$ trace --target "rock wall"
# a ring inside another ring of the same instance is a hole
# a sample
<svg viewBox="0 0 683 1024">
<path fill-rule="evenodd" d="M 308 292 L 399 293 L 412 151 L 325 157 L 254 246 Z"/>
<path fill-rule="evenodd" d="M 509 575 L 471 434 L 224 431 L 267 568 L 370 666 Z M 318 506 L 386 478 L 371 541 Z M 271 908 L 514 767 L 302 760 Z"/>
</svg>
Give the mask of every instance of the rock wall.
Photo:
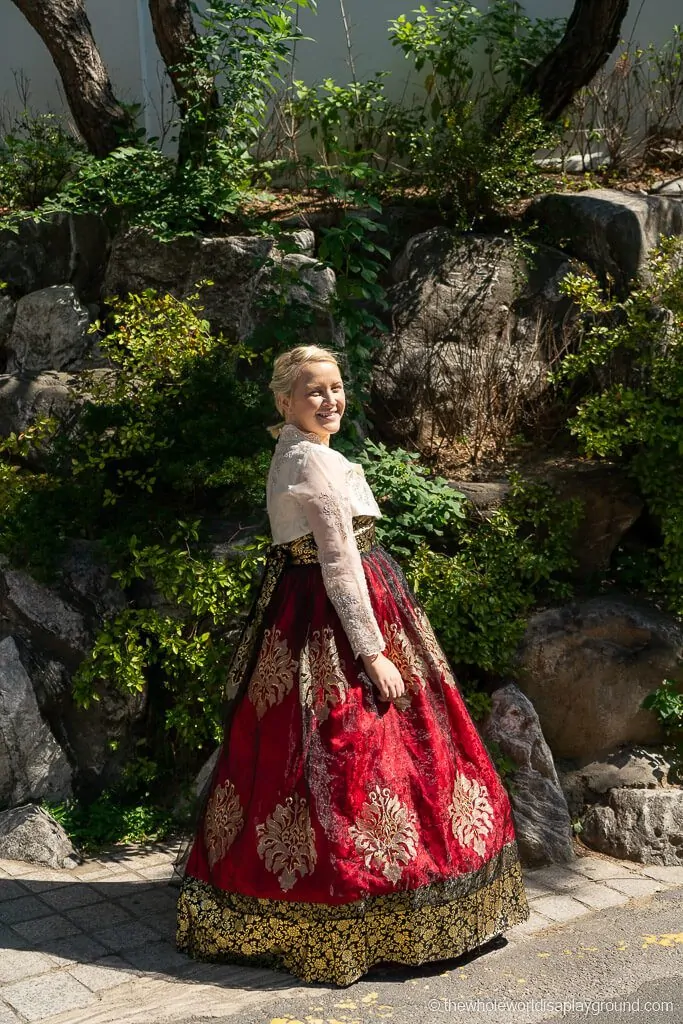
<svg viewBox="0 0 683 1024">
<path fill-rule="evenodd" d="M 533 263 L 505 236 L 455 236 L 442 227 L 422 230 L 410 237 L 394 263 L 389 293 L 391 329 L 374 374 L 373 401 L 377 422 L 394 441 L 408 445 L 424 429 L 466 427 L 472 394 L 484 391 L 500 404 L 510 399 L 532 401 L 543 391 L 548 364 L 565 341 L 575 312 L 558 286 L 579 259 L 624 284 L 643 264 L 643 253 L 662 230 L 683 230 L 678 200 L 630 197 L 606 192 L 540 198 L 529 210 L 556 247 L 542 245 Z M 285 241 L 257 236 L 182 239 L 163 244 L 139 228 L 111 238 L 95 218 L 57 216 L 41 224 L 25 223 L 18 236 L 0 233 L 0 278 L 9 284 L 0 301 L 0 436 L 25 429 L 40 412 L 67 418 L 78 413 L 74 385 L 85 369 L 98 375 L 116 373 L 100 355 L 90 327 L 110 295 L 154 287 L 185 298 L 201 280 L 201 300 L 213 329 L 242 340 L 264 325 L 273 295 L 308 311 L 307 341 L 343 343 L 343 333 L 333 317 L 335 276 L 316 259 L 314 232 L 294 229 Z M 678 855 L 679 809 L 670 793 L 625 795 L 621 781 L 598 793 L 577 780 L 585 764 L 605 765 L 624 744 L 661 742 L 655 717 L 640 707 L 643 697 L 675 672 L 683 638 L 677 625 L 648 606 L 616 596 L 544 610 L 533 617 L 519 651 L 519 685 L 497 689 L 484 731 L 515 763 L 513 805 L 525 862 L 572 859 L 572 822 L 584 818 L 585 838 L 604 851 L 670 860 Z M 124 598 L 92 543 L 74 540 L 64 561 L 59 585 L 46 587 L 0 559 L 0 807 L 49 797 L 64 798 L 77 786 L 95 789 L 113 778 L 130 749 L 146 710 L 146 695 L 122 695 L 112 681 L 103 683 L 100 701 L 85 712 L 74 706 L 70 677 L 99 631 L 103 618 L 125 606 Z M 644 505 L 616 466 L 541 468 L 563 497 L 580 496 L 586 506 L 575 542 L 580 580 L 603 569 Z M 495 482 L 452 481 L 486 515 L 506 496 L 505 475 Z M 648 818 L 649 838 L 618 840 L 620 828 L 642 833 Z"/>
</svg>

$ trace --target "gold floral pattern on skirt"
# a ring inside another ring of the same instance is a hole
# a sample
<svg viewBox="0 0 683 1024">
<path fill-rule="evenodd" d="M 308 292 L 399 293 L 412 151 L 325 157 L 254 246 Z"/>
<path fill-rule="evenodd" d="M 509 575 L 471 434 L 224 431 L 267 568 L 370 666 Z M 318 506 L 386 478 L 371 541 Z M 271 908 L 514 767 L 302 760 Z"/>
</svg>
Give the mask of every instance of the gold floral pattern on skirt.
<svg viewBox="0 0 683 1024">
<path fill-rule="evenodd" d="M 457 689 L 457 684 L 429 620 L 422 608 L 416 606 L 415 611 L 418 621 L 424 648 L 428 656 L 432 660 L 437 671 L 443 674 L 443 680 L 445 684 Z"/>
<path fill-rule="evenodd" d="M 238 795 L 231 781 L 227 780 L 222 785 L 218 785 L 213 792 L 207 806 L 204 821 L 204 835 L 209 863 L 212 869 L 218 861 L 225 856 L 244 823 L 243 812 Z"/>
<path fill-rule="evenodd" d="M 402 875 L 402 866 L 410 862 L 417 855 L 418 831 L 416 825 L 418 816 L 401 802 L 397 795 L 392 793 L 389 788 L 376 785 L 349 830 L 351 836 L 354 840 L 357 852 L 363 855 L 366 866 L 381 869 L 383 875 L 396 885 Z"/>
<path fill-rule="evenodd" d="M 332 707 L 345 701 L 349 689 L 345 674 L 345 667 L 340 657 L 333 630 L 326 625 L 322 630 L 316 630 L 307 646 L 306 653 L 307 668 L 309 676 L 304 685 L 310 687 L 315 714 L 320 722 L 328 717 Z"/>
<path fill-rule="evenodd" d="M 316 863 L 317 856 L 315 844 L 315 837 L 306 800 L 297 794 L 286 798 L 285 805 L 277 804 L 274 812 L 267 817 L 265 822 L 256 825 L 256 830 L 259 840 L 257 851 L 264 861 L 266 868 L 278 876 L 279 884 L 283 891 L 287 891 L 293 887 L 297 880 L 297 871 L 300 876 L 312 873 Z"/>
<path fill-rule="evenodd" d="M 287 970 L 305 982 L 319 982 L 347 986 L 362 977 L 374 964 L 387 960 L 411 966 L 456 957 L 479 946 L 530 916 L 515 841 L 510 842 L 477 870 L 412 890 L 400 890 L 343 904 L 306 903 L 283 899 L 273 900 L 223 891 L 188 875 L 183 881 L 178 901 L 177 948 L 200 960 L 236 963 Z"/>
<path fill-rule="evenodd" d="M 248 696 L 256 710 L 257 715 L 260 719 L 270 706 L 280 703 L 292 688 L 298 663 L 291 656 L 286 640 L 281 638 L 280 629 L 264 629 L 263 641 L 258 660 L 249 683 Z"/>
<path fill-rule="evenodd" d="M 465 846 L 471 846 L 482 858 L 485 853 L 485 839 L 493 827 L 493 809 L 490 802 L 487 788 L 483 782 L 469 778 L 462 773 L 456 771 L 451 802 L 448 808 L 451 819 L 453 835 Z"/>
<path fill-rule="evenodd" d="M 397 709 L 403 710 L 410 705 L 413 694 L 425 689 L 426 683 L 427 667 L 420 655 L 415 649 L 405 631 L 396 623 L 390 623 L 385 633 L 386 647 L 383 653 L 397 667 L 405 685 L 405 692 L 399 697 L 393 699 L 393 703 Z"/>
</svg>

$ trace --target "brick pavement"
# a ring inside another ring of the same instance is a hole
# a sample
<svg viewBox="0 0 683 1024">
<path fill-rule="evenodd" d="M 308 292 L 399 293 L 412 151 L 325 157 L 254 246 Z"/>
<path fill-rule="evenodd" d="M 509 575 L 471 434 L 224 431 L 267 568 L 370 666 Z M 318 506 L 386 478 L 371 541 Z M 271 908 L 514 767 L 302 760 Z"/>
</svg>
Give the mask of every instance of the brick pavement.
<svg viewBox="0 0 683 1024">
<path fill-rule="evenodd" d="M 176 848 L 172 842 L 148 847 L 117 847 L 71 871 L 57 871 L 23 862 L 0 860 L 0 1024 L 136 1024 L 176 1020 L 190 1013 L 207 1017 L 225 1015 L 259 1001 L 265 993 L 299 987 L 290 974 L 253 968 L 196 963 L 174 949 L 176 887 L 169 885 Z M 579 858 L 571 864 L 524 871 L 532 917 L 505 933 L 509 943 L 523 942 L 540 931 L 662 889 L 683 884 L 683 867 L 644 866 L 594 855 Z"/>
</svg>

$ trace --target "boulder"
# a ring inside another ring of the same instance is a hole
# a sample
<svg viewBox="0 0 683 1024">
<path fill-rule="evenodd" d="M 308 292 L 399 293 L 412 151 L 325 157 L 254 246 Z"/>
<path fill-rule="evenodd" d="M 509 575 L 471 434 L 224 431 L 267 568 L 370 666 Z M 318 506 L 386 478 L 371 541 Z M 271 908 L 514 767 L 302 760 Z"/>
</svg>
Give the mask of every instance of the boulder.
<svg viewBox="0 0 683 1024">
<path fill-rule="evenodd" d="M 678 177 L 673 179 L 663 181 L 654 186 L 650 189 L 650 193 L 655 195 L 679 198 L 683 198 L 683 178 Z"/>
<path fill-rule="evenodd" d="M 75 396 L 73 390 L 69 385 L 70 374 L 52 371 L 38 374 L 0 374 L 0 436 L 8 436 L 12 431 L 20 433 L 39 416 L 56 416 L 63 419 L 73 411 Z"/>
<path fill-rule="evenodd" d="M 566 458 L 558 466 L 552 456 L 534 463 L 526 462 L 525 475 L 528 479 L 550 484 L 560 500 L 570 500 L 577 497 L 581 500 L 583 511 L 572 541 L 572 551 L 577 563 L 573 573 L 575 579 L 587 579 L 597 572 L 602 572 L 609 567 L 611 557 L 627 532 L 643 512 L 644 502 L 633 490 L 633 486 L 621 467 L 602 461 Z M 448 481 L 450 486 L 466 495 L 483 516 L 488 517 L 502 505 L 511 491 L 507 478 L 482 481 L 461 480 L 456 478 Z"/>
<path fill-rule="evenodd" d="M 60 573 L 63 584 L 71 596 L 72 600 L 76 599 L 87 612 L 99 620 L 114 615 L 127 607 L 126 595 L 118 582 L 112 579 L 110 566 L 97 543 L 86 539 L 78 538 L 71 538 L 65 553 L 60 562 Z"/>
<path fill-rule="evenodd" d="M 551 193 L 539 197 L 530 204 L 526 214 L 527 220 L 537 222 L 542 231 L 544 239 L 560 246 L 572 255 L 586 262 L 602 280 L 612 277 L 622 293 L 630 281 L 640 274 L 645 274 L 648 253 L 663 236 L 683 234 L 683 205 L 675 199 L 659 195 L 639 195 L 607 189 L 597 189 L 576 193 Z"/>
<path fill-rule="evenodd" d="M 585 151 L 562 155 L 556 151 L 541 150 L 533 162 L 542 169 L 573 174 L 584 174 L 588 171 L 609 166 L 612 161 L 610 154 L 604 147 L 588 145 Z"/>
<path fill-rule="evenodd" d="M 72 767 L 74 788 L 84 797 L 95 797 L 105 788 L 115 783 L 126 760 L 135 754 L 136 744 L 143 732 L 147 706 L 147 694 L 123 692 L 112 678 L 101 679 L 96 686 L 97 698 L 85 709 L 74 702 L 72 685 L 73 665 L 68 666 L 30 640 L 17 636 L 15 640 L 31 683 L 43 720 L 49 724 L 50 731 L 67 756 Z"/>
<path fill-rule="evenodd" d="M 633 482 L 629 479 L 621 466 L 587 460 L 576 460 L 567 465 L 549 467 L 542 477 L 553 486 L 558 498 L 564 502 L 576 497 L 583 501 L 583 513 L 573 539 L 573 552 L 578 562 L 573 574 L 578 578 L 585 579 L 595 572 L 600 572 L 609 567 L 609 560 L 624 536 L 641 514 L 645 506 L 642 498 L 634 493 Z"/>
<path fill-rule="evenodd" d="M 124 765 L 136 752 L 136 744 L 143 734 L 148 707 L 147 691 L 132 693 L 121 689 L 111 677 L 100 679 L 96 686 L 96 696 L 86 709 L 75 703 L 72 690 L 72 666 L 68 667 L 51 653 L 28 640 L 25 658 L 33 686 L 43 717 L 50 722 L 52 731 L 70 758 L 79 795 L 85 798 L 94 798 L 105 788 L 116 782 Z"/>
<path fill-rule="evenodd" d="M 612 158 L 608 150 L 599 146 L 597 147 L 589 147 L 585 153 L 575 153 L 567 155 L 564 159 L 562 165 L 562 169 L 569 174 L 583 174 L 588 171 L 608 167 L 612 162 Z"/>
<path fill-rule="evenodd" d="M 609 790 L 619 788 L 659 788 L 668 786 L 671 766 L 661 750 L 634 745 L 622 748 L 607 755 L 604 760 L 593 760 L 578 768 L 558 769 L 558 776 L 571 813 L 575 817 L 581 816 L 587 806 L 601 801 Z"/>
<path fill-rule="evenodd" d="M 125 294 L 149 288 L 183 298 L 195 291 L 198 282 L 209 281 L 198 290 L 205 314 L 214 332 L 221 332 L 234 339 L 246 339 L 266 317 L 268 301 L 275 292 L 284 292 L 285 304 L 296 302 L 311 313 L 312 341 L 338 335 L 329 308 L 335 285 L 334 273 L 303 252 L 283 253 L 274 238 L 261 236 L 183 237 L 167 242 L 158 241 L 146 229 L 134 228 L 119 235 L 114 242 L 105 278 L 104 295 Z M 295 232 L 293 247 L 310 250 L 310 232 Z M 282 305 L 276 302 L 275 315 L 281 315 Z"/>
<path fill-rule="evenodd" d="M 39 221 L 28 218 L 19 223 L 16 233 L 8 230 L 0 231 L 0 280 L 8 283 L 11 294 L 16 297 L 54 285 L 72 284 L 84 299 L 96 298 L 102 281 L 108 248 L 109 234 L 104 222 L 96 216 L 57 213 Z"/>
<path fill-rule="evenodd" d="M 456 478 L 447 480 L 448 485 L 456 491 L 464 494 L 484 517 L 488 517 L 502 506 L 511 493 L 511 487 L 508 479 L 480 481 L 462 480 Z"/>
<path fill-rule="evenodd" d="M 655 714 L 640 707 L 644 698 L 660 686 L 664 678 L 681 679 L 680 657 L 683 646 L 683 629 L 674 619 L 645 604 L 624 596 L 601 596 L 541 611 L 530 618 L 526 632 L 516 654 L 519 685 L 532 702 L 538 714 L 544 735 L 555 757 L 576 758 L 585 761 L 599 758 L 620 746 L 631 743 L 645 744 L 662 742 L 661 728 Z"/>
<path fill-rule="evenodd" d="M 18 301 L 12 332 L 7 343 L 8 356 L 7 365 L 8 372 L 38 372 L 51 369 L 58 370 L 81 367 L 89 350 L 91 338 L 88 333 L 90 322 L 89 312 L 80 302 L 73 287 L 69 284 L 49 287 L 26 295 Z"/>
<path fill-rule="evenodd" d="M 673 787 L 664 789 L 640 789 L 622 788 L 609 790 L 607 805 L 590 807 L 582 822 L 581 838 L 590 847 L 611 856 L 645 863 L 672 866 L 683 866 L 683 788 Z"/>
<path fill-rule="evenodd" d="M 0 803 L 13 805 L 27 801 L 46 798 L 63 799 L 71 795 L 72 773 L 67 758 L 41 715 L 30 678 L 23 665 L 14 639 L 9 635 L 0 641 Z"/>
<path fill-rule="evenodd" d="M 273 317 L 280 317 L 284 299 L 286 305 L 296 307 L 310 344 L 328 344 L 333 342 L 342 347 L 344 339 L 343 331 L 333 322 L 330 312 L 336 289 L 336 278 L 334 272 L 313 258 L 303 254 L 291 253 L 278 258 L 276 254 L 272 263 L 268 262 L 254 277 L 252 302 L 245 308 L 238 330 L 239 337 L 247 339 L 260 329 L 268 332 L 272 330 Z"/>
<path fill-rule="evenodd" d="M 16 303 L 10 296 L 0 292 L 0 368 L 4 371 L 6 359 L 5 345 L 11 333 L 16 312 Z"/>
<path fill-rule="evenodd" d="M 85 375 L 54 371 L 47 371 L 40 373 L 21 373 L 0 375 L 0 436 L 6 436 L 13 432 L 19 434 L 41 416 L 52 416 L 67 424 L 77 417 L 80 405 L 86 400 L 90 392 L 90 380 L 97 382 L 111 378 L 118 372 L 114 369 L 99 368 L 86 371 Z M 27 459 L 30 465 L 41 468 L 44 463 L 43 450 L 48 453 L 50 446 L 49 442 L 43 442 L 40 447 L 30 446 Z"/>
<path fill-rule="evenodd" d="M 71 541 L 59 565 L 59 579 L 48 586 L 34 579 L 24 571 L 10 567 L 6 556 L 0 556 L 0 616 L 13 633 L 41 713 L 72 764 L 80 791 L 94 795 L 115 780 L 122 765 L 133 752 L 139 735 L 138 725 L 146 714 L 148 694 L 123 691 L 113 677 L 99 680 L 96 688 L 97 698 L 85 709 L 74 702 L 71 681 L 73 673 L 89 650 L 105 619 L 118 613 L 127 606 L 126 594 L 111 577 L 110 568 L 94 543 L 77 539 Z"/>
<path fill-rule="evenodd" d="M 27 573 L 9 566 L 7 556 L 0 554 L 0 614 L 24 635 L 30 637 L 42 647 L 71 661 L 78 661 L 89 650 L 92 638 L 83 614 L 54 589 L 39 582 Z"/>
<path fill-rule="evenodd" d="M 314 231 L 307 227 L 291 232 L 290 236 L 292 245 L 298 252 L 311 257 L 315 256 L 315 245 L 316 243 Z"/>
<path fill-rule="evenodd" d="M 518 844 L 522 861 L 527 867 L 557 862 L 565 862 L 576 859 L 572 844 L 572 829 L 567 803 L 560 785 L 550 750 L 543 736 L 538 717 L 532 704 L 513 683 L 493 691 L 491 711 L 482 726 L 482 734 L 487 740 L 497 742 L 502 753 L 513 760 L 517 766 L 512 777 L 511 799 Z"/>
<path fill-rule="evenodd" d="M 392 315 L 392 332 L 383 343 L 373 376 L 373 417 L 387 439 L 398 443 L 417 442 L 423 446 L 471 432 L 473 424 L 493 426 L 499 417 L 536 399 L 547 389 L 546 374 L 560 346 L 566 344 L 567 324 L 573 316 L 573 304 L 559 292 L 560 282 L 574 266 L 562 252 L 541 245 L 532 264 L 508 237 L 457 235 L 445 228 L 437 228 L 412 237 L 392 268 L 395 283 L 387 292 Z"/>
<path fill-rule="evenodd" d="M 19 860 L 58 869 L 63 868 L 72 869 L 82 863 L 82 859 L 76 851 L 63 827 L 50 815 L 41 808 L 30 804 L 0 812 L 0 859 Z"/>
<path fill-rule="evenodd" d="M 572 574 L 578 579 L 586 579 L 609 568 L 611 557 L 625 535 L 643 512 L 644 503 L 621 466 L 603 461 L 578 459 L 567 461 L 563 464 L 532 468 L 528 475 L 532 479 L 538 475 L 546 482 L 551 484 L 558 498 L 562 500 L 582 499 L 583 511 L 573 538 L 572 549 L 578 563 Z"/>
</svg>

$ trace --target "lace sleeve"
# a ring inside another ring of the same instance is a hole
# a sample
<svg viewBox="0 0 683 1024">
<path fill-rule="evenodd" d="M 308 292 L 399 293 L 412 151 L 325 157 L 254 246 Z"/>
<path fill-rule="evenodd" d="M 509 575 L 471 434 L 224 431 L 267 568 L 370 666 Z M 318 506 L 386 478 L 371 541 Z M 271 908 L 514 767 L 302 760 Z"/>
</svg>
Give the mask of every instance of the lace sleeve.
<svg viewBox="0 0 683 1024">
<path fill-rule="evenodd" d="M 325 588 L 347 634 L 355 657 L 373 654 L 384 650 L 386 645 L 373 611 L 360 555 L 353 531 L 352 517 L 343 462 L 337 463 L 328 452 L 320 452 L 313 446 L 303 464 L 298 482 L 288 488 L 301 505 L 317 545 Z"/>
</svg>

